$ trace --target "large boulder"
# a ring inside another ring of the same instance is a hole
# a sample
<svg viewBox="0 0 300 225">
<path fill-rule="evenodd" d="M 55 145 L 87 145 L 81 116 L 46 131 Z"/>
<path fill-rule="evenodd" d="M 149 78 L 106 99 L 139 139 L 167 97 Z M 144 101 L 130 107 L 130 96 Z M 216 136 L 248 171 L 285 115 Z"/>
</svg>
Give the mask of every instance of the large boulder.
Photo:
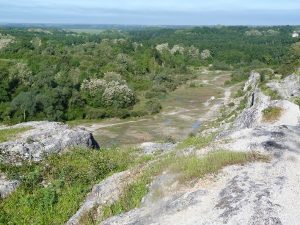
<svg viewBox="0 0 300 225">
<path fill-rule="evenodd" d="M 44 122 L 30 122 L 24 123 L 9 127 L 4 127 L 0 128 L 1 129 L 9 129 L 14 128 L 29 127 L 30 129 L 21 134 L 17 137 L 14 137 L 15 140 L 5 142 L 0 144 L 0 161 L 7 163 L 17 163 L 25 160 L 40 161 L 45 156 L 54 153 L 58 153 L 63 151 L 69 148 L 78 147 L 86 147 L 99 149 L 99 146 L 93 137 L 91 133 L 83 129 L 79 128 L 70 128 L 68 125 L 60 123 L 43 121 Z"/>
</svg>

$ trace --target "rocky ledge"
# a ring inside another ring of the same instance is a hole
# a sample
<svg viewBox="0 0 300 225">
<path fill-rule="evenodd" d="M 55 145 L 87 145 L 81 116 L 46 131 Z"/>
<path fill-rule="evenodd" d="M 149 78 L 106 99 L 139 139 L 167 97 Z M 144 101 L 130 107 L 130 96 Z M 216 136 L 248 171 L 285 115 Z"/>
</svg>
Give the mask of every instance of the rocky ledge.
<svg viewBox="0 0 300 225">
<path fill-rule="evenodd" d="M 13 126 L 5 127 L 1 127 L 0 130 L 19 128 L 28 128 L 28 130 L 18 135 L 14 140 L 0 143 L 0 161 L 3 163 L 19 163 L 25 160 L 29 160 L 37 162 L 42 160 L 44 156 L 54 153 L 59 153 L 67 149 L 74 147 L 85 147 L 98 149 L 99 145 L 98 144 L 91 133 L 83 129 L 79 128 L 72 128 L 65 124 L 54 122 L 41 121 L 43 122 L 31 122 L 23 123 Z"/>
</svg>

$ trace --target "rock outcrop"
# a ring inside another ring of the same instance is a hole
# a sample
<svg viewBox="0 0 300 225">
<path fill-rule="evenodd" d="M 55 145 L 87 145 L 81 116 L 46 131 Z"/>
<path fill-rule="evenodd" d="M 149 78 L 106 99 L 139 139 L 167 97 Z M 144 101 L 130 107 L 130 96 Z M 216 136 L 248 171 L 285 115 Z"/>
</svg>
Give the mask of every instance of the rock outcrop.
<svg viewBox="0 0 300 225">
<path fill-rule="evenodd" d="M 167 152 L 173 149 L 176 145 L 177 144 L 169 143 L 159 143 L 149 142 L 145 142 L 141 144 L 140 147 L 143 151 L 144 154 L 153 154 L 159 152 Z"/>
<path fill-rule="evenodd" d="M 4 175 L 0 175 L 0 199 L 2 198 L 6 198 L 8 196 L 14 191 L 15 191 L 18 186 L 19 186 L 20 182 L 16 180 L 8 180 Z"/>
<path fill-rule="evenodd" d="M 294 74 L 285 78 L 284 80 L 280 81 L 276 80 L 268 83 L 267 86 L 277 92 L 282 98 L 289 99 L 296 96 L 300 96 L 300 76 L 295 74 Z"/>
<path fill-rule="evenodd" d="M 258 88 L 258 84 L 261 76 L 253 71 L 249 79 L 246 83 L 244 88 L 244 92 L 246 92 L 246 97 L 248 97 L 248 107 L 239 115 L 234 124 L 235 129 L 250 128 L 261 126 L 275 126 L 286 125 L 295 126 L 299 124 L 300 119 L 300 115 L 299 106 L 287 100 L 292 96 L 294 96 L 298 94 L 300 90 L 300 76 L 294 75 L 289 76 L 281 82 L 273 81 L 267 84 L 268 86 L 272 87 L 281 94 L 283 100 L 271 100 L 271 98 L 262 93 L 262 91 Z M 280 116 L 277 120 L 270 123 L 263 120 L 263 111 L 270 107 L 277 107 L 283 110 Z"/>
<path fill-rule="evenodd" d="M 259 162 L 243 165 L 238 165 L 227 167 L 218 175 L 212 178 L 199 180 L 196 184 L 189 187 L 176 188 L 168 192 L 163 191 L 162 195 L 154 201 L 148 201 L 139 208 L 108 219 L 101 225 L 130 225 L 134 224 L 138 225 L 157 224 L 165 225 L 169 224 L 176 225 L 219 225 L 223 224 L 236 225 L 240 224 L 255 225 L 298 225 L 300 220 L 300 192 L 299 188 L 300 182 L 300 138 L 299 107 L 287 100 L 289 94 L 285 95 L 286 99 L 273 101 L 258 89 L 259 74 L 253 72 L 244 89 L 248 98 L 248 106 L 238 117 L 233 124 L 205 149 L 194 150 L 199 157 L 207 152 L 219 149 L 248 152 L 258 151 L 271 156 L 271 161 L 267 163 Z M 269 106 L 281 107 L 283 111 L 282 115 L 275 121 L 269 122 L 262 121 L 262 111 Z M 176 187 L 176 179 L 172 179 L 168 176 L 168 183 L 164 183 L 166 179 L 162 179 L 163 174 L 155 180 L 150 188 L 150 192 L 144 199 L 149 199 L 154 192 L 153 186 Z"/>
<path fill-rule="evenodd" d="M 14 140 L 5 142 L 0 144 L 0 160 L 5 163 L 17 163 L 25 160 L 40 161 L 45 156 L 54 153 L 58 153 L 63 151 L 69 148 L 76 147 L 85 147 L 94 148 L 98 149 L 99 147 L 92 134 L 87 131 L 83 129 L 77 128 L 71 128 L 65 124 L 54 122 L 30 122 L 24 123 L 9 127 L 4 127 L 0 128 L 1 129 L 19 128 L 24 127 L 29 127 L 30 129 L 21 134 Z"/>
<path fill-rule="evenodd" d="M 65 225 L 77 225 L 81 224 L 81 219 L 88 213 L 92 210 L 97 211 L 93 216 L 97 218 L 102 216 L 102 210 L 104 206 L 111 204 L 118 200 L 122 193 L 124 188 L 132 182 L 134 181 L 135 176 L 139 173 L 139 169 L 132 169 L 134 170 L 129 170 L 114 174 L 93 187 L 92 191 L 88 195 L 83 203 L 79 209 L 69 220 Z"/>
</svg>

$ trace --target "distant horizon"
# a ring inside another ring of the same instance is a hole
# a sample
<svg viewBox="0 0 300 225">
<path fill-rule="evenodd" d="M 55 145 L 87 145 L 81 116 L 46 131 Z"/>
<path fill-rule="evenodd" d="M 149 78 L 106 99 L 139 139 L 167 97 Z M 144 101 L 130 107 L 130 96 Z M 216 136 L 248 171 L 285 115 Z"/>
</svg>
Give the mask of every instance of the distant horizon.
<svg viewBox="0 0 300 225">
<path fill-rule="evenodd" d="M 0 0 L 0 23 L 12 23 L 65 24 L 107 24 L 157 26 L 209 26 L 221 24 L 225 26 L 263 26 L 286 25 L 298 25 L 300 20 L 300 3 L 293 0 L 253 0 L 249 3 L 242 0 L 213 0 L 209 1 L 199 0 L 188 0 L 184 1 L 178 0 L 154 0 L 150 1 L 138 0 L 123 0 L 121 3 L 117 0 L 87 0 L 83 1 L 77 0 L 18 0 L 12 1 Z"/>
<path fill-rule="evenodd" d="M 56 26 L 74 26 L 91 27 L 107 26 L 107 27 L 111 26 L 126 27 L 126 26 L 131 27 L 180 27 L 219 27 L 217 26 L 226 27 L 282 27 L 287 26 L 296 27 L 300 26 L 300 22 L 299 24 L 274 24 L 270 25 L 266 24 L 200 24 L 196 25 L 192 24 L 123 24 L 119 23 L 121 24 L 95 23 L 96 24 L 90 23 L 48 23 L 28 22 L 0 22 L 0 26 L 6 25 L 23 26 L 21 25 L 28 26 L 38 27 L 41 26 L 49 26 L 47 27 Z"/>
</svg>

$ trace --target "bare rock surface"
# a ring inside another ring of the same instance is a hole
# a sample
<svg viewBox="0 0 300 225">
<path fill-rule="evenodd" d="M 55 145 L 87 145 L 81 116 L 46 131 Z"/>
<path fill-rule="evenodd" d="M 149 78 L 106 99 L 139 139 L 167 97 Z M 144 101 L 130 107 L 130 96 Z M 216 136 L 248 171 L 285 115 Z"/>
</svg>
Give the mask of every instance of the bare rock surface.
<svg viewBox="0 0 300 225">
<path fill-rule="evenodd" d="M 153 154 L 159 152 L 166 152 L 172 150 L 176 145 L 177 144 L 169 143 L 159 143 L 149 142 L 145 142 L 140 145 L 140 148 L 143 150 L 144 154 Z"/>
<path fill-rule="evenodd" d="M 242 112 L 238 117 L 234 124 L 235 128 L 248 128 L 260 126 L 273 126 L 286 125 L 295 126 L 299 124 L 300 118 L 300 113 L 299 106 L 289 101 L 285 100 L 275 100 L 271 101 L 269 97 L 265 95 L 261 92 L 257 90 L 253 94 L 253 105 Z M 282 109 L 282 112 L 280 116 L 277 120 L 272 122 L 264 121 L 263 117 L 263 113 L 265 109 L 266 109 L 271 107 L 277 107 Z"/>
<path fill-rule="evenodd" d="M 300 127 L 293 127 L 282 126 L 274 128 L 268 127 L 251 129 L 250 127 L 242 132 L 235 131 L 234 136 L 228 136 L 234 142 L 223 145 L 218 145 L 230 150 L 245 151 L 260 150 L 273 156 L 273 160 L 269 163 L 254 163 L 241 166 L 233 166 L 225 168 L 222 173 L 217 176 L 214 181 L 207 184 L 206 180 L 201 180 L 193 187 L 176 191 L 172 190 L 168 195 L 159 198 L 150 204 L 144 204 L 143 207 L 111 218 L 101 224 L 106 225 L 120 225 L 134 225 L 158 224 L 165 225 L 170 224 L 187 225 L 200 224 L 198 225 L 243 224 L 252 225 L 261 224 L 276 225 L 278 224 L 297 225 L 300 220 L 300 192 L 299 188 L 300 182 Z M 171 188 L 177 182 L 173 179 L 173 183 L 169 181 L 166 186 Z M 247 142 L 244 145 L 243 140 Z M 149 195 L 154 194 L 151 191 Z M 153 182 L 158 186 L 157 182 Z"/>
<path fill-rule="evenodd" d="M 246 97 L 248 97 L 248 107 L 238 116 L 233 125 L 237 129 L 247 128 L 251 128 L 259 126 L 273 126 L 286 125 L 295 126 L 299 124 L 300 118 L 300 113 L 299 106 L 287 100 L 292 96 L 292 92 L 295 96 L 300 89 L 300 76 L 296 75 L 291 75 L 285 78 L 282 82 L 276 81 L 271 81 L 266 85 L 278 85 L 278 91 L 280 91 L 283 98 L 282 100 L 271 100 L 271 98 L 260 91 L 258 87 L 258 83 L 260 79 L 260 73 L 252 72 L 249 79 L 246 83 L 244 87 L 244 91 L 246 92 Z M 270 107 L 278 107 L 282 109 L 282 112 L 280 116 L 276 121 L 268 122 L 263 120 L 263 111 Z"/>
<path fill-rule="evenodd" d="M 300 220 L 300 138 L 299 107 L 286 100 L 272 101 L 258 89 L 259 74 L 253 72 L 244 90 L 248 92 L 247 96 L 249 100 L 248 106 L 234 122 L 232 127 L 224 132 L 209 146 L 204 149 L 195 150 L 201 157 L 203 151 L 207 152 L 219 149 L 248 152 L 259 151 L 272 157 L 270 162 L 257 162 L 244 165 L 237 165 L 224 168 L 221 173 L 212 179 L 201 179 L 194 185 L 184 188 L 177 185 L 175 175 L 166 177 L 165 173 L 154 180 L 150 188 L 150 192 L 144 199 L 142 207 L 110 218 L 100 224 L 105 225 L 196 225 L 219 225 L 223 224 L 236 225 L 298 225 Z M 283 113 L 277 121 L 269 123 L 262 121 L 262 111 L 269 106 L 277 106 L 283 108 Z M 157 190 L 162 190 L 162 194 L 155 198 Z"/>
<path fill-rule="evenodd" d="M 5 142 L 0 144 L 0 160 L 6 163 L 15 163 L 19 162 L 23 160 L 29 160 L 38 161 L 42 160 L 43 156 L 54 153 L 58 153 L 70 148 L 78 146 L 94 148 L 99 148 L 99 146 L 93 137 L 91 133 L 83 129 L 77 128 L 71 128 L 67 125 L 62 123 L 42 121 L 43 122 L 30 122 L 18 124 L 14 126 L 8 127 L 4 127 L 0 128 L 6 130 L 4 129 L 27 127 L 30 129 L 18 135 L 18 137 L 14 138 L 15 140 Z"/>
<path fill-rule="evenodd" d="M 288 99 L 295 96 L 299 96 L 300 94 L 300 76 L 295 74 L 294 74 L 285 78 L 284 80 L 280 81 L 273 81 L 268 83 L 267 86 L 279 93 L 279 95 L 283 98 Z"/>
<path fill-rule="evenodd" d="M 16 190 L 17 187 L 19 186 L 20 182 L 16 180 L 8 180 L 5 176 L 0 174 L 0 199 L 3 198 L 8 197 L 12 192 Z"/>
</svg>

